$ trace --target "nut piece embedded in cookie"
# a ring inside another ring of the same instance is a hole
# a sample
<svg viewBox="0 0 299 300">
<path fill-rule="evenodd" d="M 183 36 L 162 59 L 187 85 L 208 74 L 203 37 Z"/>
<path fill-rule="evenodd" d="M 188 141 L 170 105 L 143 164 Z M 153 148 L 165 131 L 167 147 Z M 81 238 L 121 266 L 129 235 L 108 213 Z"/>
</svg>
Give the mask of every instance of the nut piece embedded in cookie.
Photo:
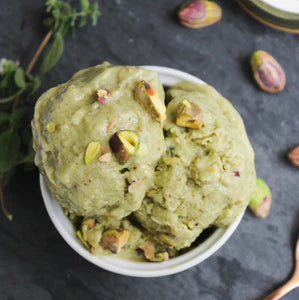
<svg viewBox="0 0 299 300">
<path fill-rule="evenodd" d="M 166 109 L 165 105 L 156 90 L 149 84 L 143 80 L 136 86 L 134 93 L 134 96 L 136 100 L 150 115 L 153 119 L 161 123 L 166 119 Z"/>
<path fill-rule="evenodd" d="M 133 194 L 134 193 L 144 185 L 143 181 L 141 180 L 134 180 L 128 187 L 128 192 Z"/>
<path fill-rule="evenodd" d="M 88 143 L 88 145 L 85 154 L 85 158 L 84 158 L 86 166 L 88 166 L 92 163 L 94 159 L 97 155 L 99 151 L 100 145 L 100 143 L 95 141 Z"/>
<path fill-rule="evenodd" d="M 104 232 L 102 238 L 101 242 L 101 246 L 106 249 L 108 249 L 113 253 L 119 253 L 121 249 L 122 249 L 129 239 L 130 233 L 128 230 L 122 229 L 119 230 L 113 229 Z"/>
<path fill-rule="evenodd" d="M 122 130 L 117 132 L 116 132 L 111 138 L 109 142 L 111 148 L 113 153 L 114 153 L 120 164 L 124 164 L 135 152 L 137 149 L 139 145 L 139 136 L 134 131 L 126 130 Z"/>
<path fill-rule="evenodd" d="M 81 230 L 77 230 L 76 233 L 77 236 L 81 241 L 85 247 L 85 248 L 90 249 L 91 247 L 89 243 L 88 244 L 88 240 L 87 242 L 83 237 Z"/>
<path fill-rule="evenodd" d="M 54 122 L 51 121 L 47 123 L 46 128 L 49 133 L 54 133 L 56 130 L 56 126 Z"/>
<path fill-rule="evenodd" d="M 100 89 L 97 91 L 98 101 L 102 104 L 104 104 L 111 95 L 109 91 L 106 89 Z"/>
<path fill-rule="evenodd" d="M 145 257 L 145 258 L 150 260 L 150 259 L 154 257 L 155 253 L 155 247 L 154 243 L 150 241 L 148 241 L 144 242 L 142 245 L 141 244 L 138 248 L 142 250 Z"/>
<path fill-rule="evenodd" d="M 200 129 L 202 126 L 203 121 L 203 117 L 201 109 L 195 104 L 186 99 L 184 99 L 178 106 L 178 108 L 176 120 L 176 124 L 179 126 L 195 129 Z"/>
<path fill-rule="evenodd" d="M 169 256 L 168 252 L 164 251 L 166 252 L 162 252 L 156 253 L 151 259 L 150 257 L 150 261 L 155 262 L 160 262 L 169 260 Z"/>
<path fill-rule="evenodd" d="M 112 156 L 110 152 L 106 152 L 108 153 L 105 153 L 99 157 L 99 161 L 104 163 L 109 164 L 111 162 Z"/>
<path fill-rule="evenodd" d="M 161 252 L 155 253 L 156 249 L 155 250 L 155 245 L 154 243 L 150 241 L 146 241 L 141 245 L 137 248 L 142 250 L 144 255 L 147 260 L 154 262 L 160 262 L 165 261 L 169 259 L 169 255 L 168 252 Z"/>
</svg>

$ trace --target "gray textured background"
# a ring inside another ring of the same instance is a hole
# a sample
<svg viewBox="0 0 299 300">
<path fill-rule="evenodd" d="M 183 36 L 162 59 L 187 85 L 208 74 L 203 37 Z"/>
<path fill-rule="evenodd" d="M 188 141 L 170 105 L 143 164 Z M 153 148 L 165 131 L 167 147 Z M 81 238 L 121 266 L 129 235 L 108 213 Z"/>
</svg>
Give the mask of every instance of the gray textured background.
<svg viewBox="0 0 299 300">
<path fill-rule="evenodd" d="M 247 212 L 240 226 L 228 242 L 213 256 L 198 266 L 179 274 L 163 278 L 149 279 L 130 278 L 109 273 L 92 265 L 76 254 L 62 239 L 52 224 L 43 205 L 39 189 L 37 171 L 30 173 L 20 171 L 5 191 L 8 207 L 14 215 L 14 222 L 9 222 L 0 213 L 0 299 L 73 299 L 205 299 L 260 299 L 288 278 L 292 272 L 294 243 L 299 227 L 299 170 L 289 164 L 286 158 L 288 150 L 299 143 L 299 103 L 298 90 L 299 50 L 299 36 L 281 32 L 268 28 L 254 20 L 241 10 L 234 1 L 224 0 L 218 2 L 223 8 L 224 16 L 220 23 L 202 30 L 190 30 L 179 25 L 175 17 L 175 11 L 182 0 L 144 1 L 137 0 L 100 0 L 102 15 L 97 26 L 93 28 L 89 26 L 77 31 L 76 38 L 67 37 L 65 52 L 58 66 L 43 78 L 43 85 L 35 96 L 28 103 L 28 112 L 32 113 L 32 107 L 40 93 L 49 87 L 65 81 L 78 69 L 97 64 L 105 60 L 115 64 L 150 64 L 176 68 L 196 75 L 214 86 L 233 103 L 244 118 L 249 136 L 256 153 L 256 166 L 258 175 L 266 180 L 272 188 L 274 202 L 269 217 L 264 220 L 257 219 Z M 41 23 L 44 1 L 32 0 L 0 0 L 0 56 L 19 60 L 26 66 L 45 33 Z M 259 90 L 253 82 L 248 61 L 251 53 L 260 48 L 271 52 L 286 70 L 287 84 L 285 91 L 276 95 L 267 94 Z M 285 299 L 299 299 L 299 289 L 287 295 Z"/>
</svg>

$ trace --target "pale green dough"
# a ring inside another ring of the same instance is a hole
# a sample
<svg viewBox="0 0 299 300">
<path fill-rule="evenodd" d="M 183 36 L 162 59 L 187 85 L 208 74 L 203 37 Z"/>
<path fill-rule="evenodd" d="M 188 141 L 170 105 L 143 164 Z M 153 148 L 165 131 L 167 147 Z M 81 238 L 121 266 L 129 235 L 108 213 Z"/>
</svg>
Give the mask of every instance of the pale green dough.
<svg viewBox="0 0 299 300">
<path fill-rule="evenodd" d="M 255 180 L 254 153 L 249 142 L 241 117 L 229 102 L 225 99 L 213 88 L 207 85 L 199 85 L 188 82 L 183 82 L 171 87 L 168 91 L 168 96 L 172 99 L 167 108 L 167 120 L 164 126 L 165 136 L 166 152 L 160 160 L 156 169 L 153 187 L 148 190 L 141 207 L 135 214 L 142 226 L 154 235 L 159 242 L 171 245 L 177 249 L 188 247 L 199 235 L 203 230 L 211 225 L 225 226 L 233 222 L 240 213 L 245 210 L 255 186 Z M 188 129 L 177 126 L 175 122 L 178 104 L 185 98 L 199 106 L 203 114 L 203 125 L 201 129 Z"/>
<path fill-rule="evenodd" d="M 117 256 L 137 261 L 144 260 L 143 256 L 137 255 L 138 246 L 148 240 L 155 242 L 157 251 L 168 251 L 170 256 L 177 256 L 177 250 L 189 247 L 202 231 L 210 226 L 228 226 L 245 210 L 256 183 L 253 151 L 249 142 L 242 119 L 232 105 L 211 86 L 182 82 L 168 89 L 167 97 L 170 101 L 167 107 L 167 119 L 163 125 L 153 119 L 134 98 L 134 89 L 141 80 L 145 80 L 157 90 L 162 100 L 165 100 L 163 87 L 155 72 L 131 66 L 114 66 L 106 63 L 78 72 L 66 83 L 49 90 L 42 95 L 36 104 L 34 118 L 32 123 L 36 156 L 35 160 L 52 195 L 72 217 L 76 216 L 91 217 L 97 220 L 94 227 L 82 230 L 83 239 L 92 247 L 92 253 L 99 255 L 111 255 L 110 251 L 101 247 L 101 238 L 104 231 L 110 229 L 125 229 L 130 231 L 130 237 L 123 249 Z M 120 165 L 113 153 L 110 164 L 99 161 L 99 157 L 106 151 L 110 151 L 109 142 L 112 135 L 119 130 L 131 130 L 136 132 L 140 139 L 139 149 L 124 165 Z M 178 105 L 186 98 L 201 108 L 203 116 L 203 126 L 199 129 L 189 129 L 175 125 Z M 84 161 L 85 152 L 89 143 L 95 141 L 100 142 L 101 150 L 90 165 L 86 165 Z M 98 89 L 108 89 L 111 95 L 103 105 L 97 99 Z M 55 125 L 55 132 L 49 132 L 46 128 L 49 121 Z M 138 182 L 134 191 L 128 188 L 132 182 Z"/>
<path fill-rule="evenodd" d="M 50 89 L 41 96 L 36 105 L 33 123 L 34 147 L 36 151 L 35 161 L 41 172 L 52 194 L 62 206 L 70 212 L 80 216 L 97 216 L 106 215 L 114 218 L 121 219 L 139 208 L 147 188 L 152 181 L 154 167 L 164 150 L 164 140 L 162 126 L 151 118 L 135 100 L 133 94 L 133 90 L 139 81 L 146 80 L 158 91 L 162 99 L 164 99 L 164 91 L 162 85 L 155 72 L 131 66 L 115 66 L 105 63 L 78 72 L 66 83 Z M 91 165 L 86 166 L 84 162 L 85 151 L 89 143 L 93 141 L 100 141 L 102 149 L 109 148 L 109 140 L 116 131 L 125 129 L 137 132 L 144 151 L 148 151 L 145 156 L 135 155 L 124 165 L 120 165 L 112 154 L 112 162 L 108 164 L 98 161 L 100 154 L 96 157 Z M 101 104 L 97 99 L 97 89 L 108 89 L 111 95 L 105 104 Z M 139 179 L 142 183 L 134 193 L 128 193 L 128 184 Z M 46 128 L 47 122 L 54 122 L 57 130 L 53 133 L 49 133 Z M 107 129 L 110 123 L 114 124 L 109 130 Z"/>
</svg>

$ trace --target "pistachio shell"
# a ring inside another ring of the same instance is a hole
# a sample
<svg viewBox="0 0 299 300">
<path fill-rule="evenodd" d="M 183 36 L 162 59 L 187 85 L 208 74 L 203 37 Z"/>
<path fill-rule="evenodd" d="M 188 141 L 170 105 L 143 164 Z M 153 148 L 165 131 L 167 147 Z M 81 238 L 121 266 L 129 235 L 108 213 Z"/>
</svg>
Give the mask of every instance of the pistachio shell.
<svg viewBox="0 0 299 300">
<path fill-rule="evenodd" d="M 288 156 L 291 163 L 295 166 L 299 166 L 299 146 L 296 147 L 289 152 Z"/>
<path fill-rule="evenodd" d="M 262 179 L 258 178 L 257 178 L 255 191 L 254 192 L 251 197 L 250 200 L 249 206 L 253 212 L 257 217 L 265 218 L 269 213 L 271 207 L 272 199 L 271 192 L 269 187 Z"/>
<path fill-rule="evenodd" d="M 133 131 L 129 130 L 123 130 L 116 132 L 111 138 L 109 142 L 111 148 L 113 153 L 114 153 L 120 164 L 124 164 L 132 155 L 134 155 L 139 146 L 139 137 L 137 133 Z"/>
<path fill-rule="evenodd" d="M 84 246 L 88 249 L 90 249 L 90 244 L 85 240 L 83 238 L 82 234 L 80 230 L 77 230 L 76 233 L 77 237 L 80 239 Z"/>
<path fill-rule="evenodd" d="M 221 19 L 222 15 L 222 10 L 220 6 L 214 2 L 210 1 L 202 0 L 193 0 L 185 3 L 181 6 L 178 12 L 178 16 L 181 24 L 188 27 L 193 28 L 199 28 L 211 25 L 217 22 Z"/>
<path fill-rule="evenodd" d="M 88 144 L 85 155 L 85 164 L 88 166 L 92 163 L 94 159 L 97 155 L 99 151 L 100 145 L 100 143 L 95 141 L 93 141 Z"/>
<path fill-rule="evenodd" d="M 273 93 L 278 92 L 284 89 L 286 82 L 286 77 L 284 71 L 280 65 L 274 57 L 268 53 L 261 50 L 259 50 L 254 52 L 251 58 L 251 65 L 254 77 L 260 88 L 265 91 Z"/>
</svg>

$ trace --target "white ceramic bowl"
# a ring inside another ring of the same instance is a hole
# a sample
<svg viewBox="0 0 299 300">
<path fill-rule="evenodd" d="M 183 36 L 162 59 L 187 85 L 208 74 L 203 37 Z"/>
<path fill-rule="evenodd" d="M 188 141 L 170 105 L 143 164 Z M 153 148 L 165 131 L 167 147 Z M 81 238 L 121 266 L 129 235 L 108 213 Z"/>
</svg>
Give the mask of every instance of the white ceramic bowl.
<svg viewBox="0 0 299 300">
<path fill-rule="evenodd" d="M 68 218 L 64 215 L 61 207 L 55 199 L 51 195 L 45 185 L 42 175 L 40 175 L 40 185 L 43 199 L 49 215 L 55 227 L 70 247 L 87 260 L 100 267 L 106 270 L 123 275 L 141 277 L 155 277 L 168 275 L 180 272 L 198 264 L 213 254 L 228 240 L 239 224 L 242 218 L 243 214 L 238 217 L 236 221 L 226 228 L 219 228 L 206 240 L 198 246 L 184 254 L 165 262 L 158 263 L 146 262 L 135 262 L 117 258 L 110 256 L 97 257 L 91 254 L 82 244 L 77 238 L 73 227 Z M 153 70 L 157 72 L 162 83 L 167 86 L 175 84 L 183 80 L 188 80 L 202 84 L 206 84 L 199 79 L 187 73 L 180 71 L 174 69 L 156 66 L 142 66 L 145 68 Z"/>
</svg>

